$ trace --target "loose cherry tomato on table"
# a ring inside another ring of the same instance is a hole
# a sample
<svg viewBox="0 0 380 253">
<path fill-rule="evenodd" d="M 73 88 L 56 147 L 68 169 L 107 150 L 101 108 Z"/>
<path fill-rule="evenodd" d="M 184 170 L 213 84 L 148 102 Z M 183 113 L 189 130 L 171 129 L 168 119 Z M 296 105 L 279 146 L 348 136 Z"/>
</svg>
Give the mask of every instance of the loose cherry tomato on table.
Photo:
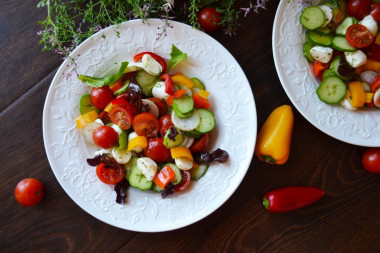
<svg viewBox="0 0 380 253">
<path fill-rule="evenodd" d="M 144 154 L 145 156 L 150 158 L 156 162 L 157 163 L 164 162 L 168 160 L 171 157 L 170 150 L 165 147 L 163 143 L 163 138 L 159 137 L 155 137 L 157 138 L 153 138 L 148 141 L 148 145 L 144 150 Z"/>
<path fill-rule="evenodd" d="M 209 135 L 210 134 L 206 133 L 205 134 L 204 133 L 200 139 L 195 139 L 191 147 L 190 148 L 191 152 L 195 153 L 207 151 L 206 150 L 209 144 Z"/>
<path fill-rule="evenodd" d="M 38 180 L 34 178 L 27 178 L 22 180 L 17 184 L 17 185 L 15 189 L 15 197 L 18 203 L 24 206 L 33 206 L 37 204 L 41 201 L 44 194 L 44 191 L 42 183 Z"/>
<path fill-rule="evenodd" d="M 167 115 L 161 116 L 159 121 L 160 125 L 160 134 L 163 138 L 164 137 L 167 131 L 170 127 L 174 126 L 173 122 L 172 124 L 171 115 L 169 114 L 165 114 Z"/>
<path fill-rule="evenodd" d="M 141 136 L 145 136 L 149 139 L 154 137 L 158 134 L 159 130 L 159 122 L 157 118 L 151 113 L 147 112 L 145 112 L 136 116 L 133 120 L 133 128 L 138 135 Z"/>
<path fill-rule="evenodd" d="M 352 46 L 356 48 L 364 48 L 370 46 L 373 42 L 374 41 L 374 37 L 372 33 L 363 25 L 359 24 L 354 24 L 350 26 L 349 26 L 346 32 L 345 37 L 348 43 Z"/>
<path fill-rule="evenodd" d="M 380 23 L 380 3 L 376 3 L 374 1 L 371 5 L 371 14 L 373 18 L 374 18 L 377 23 Z"/>
<path fill-rule="evenodd" d="M 380 148 L 368 148 L 364 153 L 363 155 L 362 162 L 365 169 L 370 172 L 373 173 L 379 174 L 380 172 Z"/>
<path fill-rule="evenodd" d="M 93 88 L 92 87 L 91 93 L 90 100 L 93 105 L 97 108 L 102 110 L 113 100 L 114 96 L 112 92 L 108 86 L 101 86 L 103 87 Z"/>
<path fill-rule="evenodd" d="M 132 114 L 127 107 L 120 105 L 113 107 L 109 115 L 111 120 L 114 124 L 119 126 L 121 129 L 128 130 L 132 125 L 133 118 Z"/>
<path fill-rule="evenodd" d="M 216 31 L 219 27 L 221 20 L 220 14 L 217 12 L 215 8 L 209 7 L 205 7 L 207 8 L 203 8 L 198 14 L 198 20 L 202 29 L 206 32 L 212 32 Z"/>
<path fill-rule="evenodd" d="M 181 170 L 182 180 L 179 184 L 175 186 L 175 191 L 183 191 L 189 186 L 191 178 L 191 175 L 189 171 L 185 170 Z"/>
<path fill-rule="evenodd" d="M 93 140 L 96 145 L 102 148 L 107 149 L 112 148 L 116 143 L 118 139 L 118 134 L 112 127 L 108 126 L 98 126 L 93 132 Z"/>
<path fill-rule="evenodd" d="M 346 11 L 349 17 L 350 16 L 357 18 L 355 19 L 361 20 L 370 13 L 371 9 L 371 0 L 348 0 L 346 6 Z"/>
<path fill-rule="evenodd" d="M 96 173 L 98 177 L 102 182 L 106 184 L 110 184 L 114 185 L 120 182 L 124 177 L 124 170 L 122 166 L 121 166 L 118 168 L 106 168 L 104 163 L 102 163 L 96 167 Z"/>
</svg>

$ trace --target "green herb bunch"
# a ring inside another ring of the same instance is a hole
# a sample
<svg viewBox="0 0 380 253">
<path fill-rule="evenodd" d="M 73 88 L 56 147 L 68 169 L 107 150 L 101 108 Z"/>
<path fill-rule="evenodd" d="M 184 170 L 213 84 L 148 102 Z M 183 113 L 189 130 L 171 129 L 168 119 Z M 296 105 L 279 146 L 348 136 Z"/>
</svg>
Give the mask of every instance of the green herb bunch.
<svg viewBox="0 0 380 253">
<path fill-rule="evenodd" d="M 268 0 L 257 0 L 257 3 L 248 2 L 249 6 L 245 7 L 237 7 L 234 0 L 142 0 L 63 0 L 41 0 L 36 7 L 47 8 L 47 16 L 45 20 L 39 22 L 44 28 L 37 33 L 41 38 L 40 42 L 43 46 L 43 50 L 52 50 L 67 57 L 75 47 L 87 38 L 106 27 L 112 26 L 116 33 L 118 33 L 118 25 L 125 21 L 136 19 L 141 19 L 146 23 L 148 18 L 159 18 L 163 21 L 162 26 L 158 27 L 157 40 L 166 35 L 167 29 L 171 28 L 170 20 L 175 20 L 189 24 L 196 29 L 200 29 L 200 25 L 197 17 L 199 11 L 206 6 L 214 6 L 221 16 L 221 21 L 220 25 L 226 34 L 230 36 L 236 34 L 238 24 L 238 20 L 240 16 L 246 17 L 251 11 L 257 12 L 260 8 L 264 9 Z"/>
</svg>

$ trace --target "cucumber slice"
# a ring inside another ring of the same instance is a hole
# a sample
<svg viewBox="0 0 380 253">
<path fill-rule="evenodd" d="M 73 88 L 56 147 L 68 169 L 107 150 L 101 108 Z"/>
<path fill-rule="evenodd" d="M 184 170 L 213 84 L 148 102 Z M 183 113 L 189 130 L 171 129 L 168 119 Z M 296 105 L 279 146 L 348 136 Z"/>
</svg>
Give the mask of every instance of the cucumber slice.
<svg viewBox="0 0 380 253">
<path fill-rule="evenodd" d="M 346 17 L 337 27 L 335 31 L 336 34 L 341 36 L 345 36 L 347 28 L 352 25 L 355 24 L 359 23 L 358 22 L 354 17 Z"/>
<path fill-rule="evenodd" d="M 120 132 L 118 140 L 115 146 L 116 149 L 118 149 L 122 150 L 127 149 L 128 143 L 128 135 L 126 131 L 122 129 L 121 130 L 121 134 Z"/>
<path fill-rule="evenodd" d="M 330 34 L 331 34 L 332 30 L 328 27 L 327 26 L 325 27 L 321 27 L 315 30 L 315 32 L 316 32 L 327 35 Z"/>
<path fill-rule="evenodd" d="M 172 183 L 174 184 L 172 185 L 178 185 L 182 180 L 182 175 L 180 169 L 173 163 L 169 163 L 165 164 L 165 166 L 169 165 L 175 173 L 176 175 Z"/>
<path fill-rule="evenodd" d="M 331 76 L 323 80 L 317 89 L 317 94 L 320 100 L 329 104 L 333 104 L 338 103 L 345 97 L 347 91 L 347 87 L 343 80 L 338 77 L 334 76 Z"/>
<path fill-rule="evenodd" d="M 213 130 L 215 126 L 215 118 L 214 114 L 210 111 L 206 109 L 202 108 L 197 109 L 198 112 L 200 117 L 200 121 L 199 125 L 195 128 L 196 131 L 202 134 L 209 132 Z"/>
<path fill-rule="evenodd" d="M 160 187 L 154 183 L 153 184 L 153 185 L 151 189 L 154 191 L 159 192 L 163 191 L 164 189 Z"/>
<path fill-rule="evenodd" d="M 190 79 L 193 81 L 194 85 L 194 87 L 197 87 L 195 88 L 206 90 L 206 87 L 205 86 L 198 78 L 194 77 Z"/>
<path fill-rule="evenodd" d="M 134 165 L 138 165 L 137 164 L 138 157 L 132 157 L 128 163 L 124 164 L 125 172 L 125 177 L 129 182 L 129 178 L 130 172 L 131 170 Z"/>
<path fill-rule="evenodd" d="M 309 41 L 316 45 L 325 46 L 330 46 L 333 38 L 333 35 L 331 34 L 324 34 L 309 30 L 309 31 L 306 32 L 306 35 Z"/>
<path fill-rule="evenodd" d="M 173 101 L 173 109 L 179 117 L 182 118 L 181 116 L 186 115 L 187 115 L 193 111 L 194 107 L 194 103 L 193 98 L 185 94 L 179 98 L 175 98 Z"/>
<path fill-rule="evenodd" d="M 336 74 L 330 69 L 328 69 L 324 71 L 323 75 L 323 79 L 325 79 L 330 76 L 336 76 Z"/>
<path fill-rule="evenodd" d="M 330 66 L 330 68 L 333 72 L 337 76 L 343 80 L 348 82 L 349 78 L 341 75 L 339 72 L 339 67 L 341 63 L 340 64 L 341 60 L 341 56 L 337 56 L 332 62 Z"/>
<path fill-rule="evenodd" d="M 137 83 L 141 89 L 143 94 L 146 96 L 152 96 L 152 90 L 154 86 L 159 80 L 156 76 L 150 74 L 143 70 L 139 71 L 137 71 L 136 76 L 135 78 Z"/>
<path fill-rule="evenodd" d="M 193 168 L 189 170 L 191 176 L 191 180 L 197 181 L 198 180 L 202 177 L 203 177 L 207 170 L 209 166 L 208 164 L 200 164 L 198 168 Z"/>
<path fill-rule="evenodd" d="M 191 116 L 187 118 L 179 118 L 174 111 L 172 112 L 171 117 L 174 126 L 181 130 L 186 131 L 190 131 L 194 129 L 198 126 L 200 122 L 200 118 L 199 114 L 197 110 L 194 110 Z"/>
<path fill-rule="evenodd" d="M 337 36 L 332 39 L 332 47 L 337 50 L 345 52 L 353 52 L 357 50 L 357 49 L 353 47 L 349 44 L 344 36 Z"/>
<path fill-rule="evenodd" d="M 182 142 L 184 138 L 183 139 L 183 135 L 180 130 L 177 129 L 178 133 L 174 139 L 176 140 L 171 140 L 169 137 L 170 131 L 171 133 L 171 128 L 169 128 L 169 129 L 166 133 L 164 137 L 163 142 L 164 146 L 169 149 L 173 147 L 179 146 Z"/>
<path fill-rule="evenodd" d="M 189 137 L 197 139 L 201 138 L 202 134 L 195 130 L 191 130 L 193 131 L 188 131 L 184 132 L 185 135 Z"/>
<path fill-rule="evenodd" d="M 91 95 L 89 94 L 84 94 L 80 99 L 79 106 L 79 110 L 81 114 L 82 115 L 91 111 L 97 111 L 99 114 L 99 109 L 96 108 L 91 102 Z"/>
<path fill-rule="evenodd" d="M 129 87 L 130 81 L 128 78 L 124 83 L 124 84 L 121 88 L 114 92 L 114 95 L 118 95 L 122 94 L 127 91 L 128 87 Z"/>
<path fill-rule="evenodd" d="M 136 163 L 135 165 L 133 165 L 129 174 L 129 176 L 128 180 L 131 186 L 135 187 L 141 190 L 146 190 L 151 189 L 153 182 L 148 180 L 147 179 L 142 173 L 140 169 L 138 167 Z"/>
<path fill-rule="evenodd" d="M 316 29 L 320 27 L 324 24 L 325 20 L 325 15 L 322 10 L 321 8 L 314 6 L 310 6 L 306 8 L 305 8 L 302 13 L 300 17 L 300 23 L 306 28 L 310 30 L 312 30 Z"/>
<path fill-rule="evenodd" d="M 314 45 L 310 42 L 305 42 L 303 45 L 303 54 L 308 61 L 309 62 L 314 62 L 314 60 L 310 53 L 310 49 L 314 47 Z"/>
</svg>

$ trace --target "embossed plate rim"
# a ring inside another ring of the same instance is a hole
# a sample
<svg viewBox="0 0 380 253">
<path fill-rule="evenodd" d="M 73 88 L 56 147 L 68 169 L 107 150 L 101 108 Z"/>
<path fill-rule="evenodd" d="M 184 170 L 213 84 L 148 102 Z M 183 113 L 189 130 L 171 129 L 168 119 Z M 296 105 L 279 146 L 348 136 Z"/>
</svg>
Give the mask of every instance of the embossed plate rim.
<svg viewBox="0 0 380 253">
<path fill-rule="evenodd" d="M 43 134 L 46 153 L 54 174 L 62 187 L 75 203 L 92 216 L 104 222 L 119 228 L 142 232 L 157 232 L 173 230 L 189 225 L 204 218 L 213 212 L 229 199 L 243 180 L 251 162 L 256 138 L 257 125 L 255 101 L 248 81 L 243 71 L 232 55 L 218 42 L 207 34 L 193 29 L 189 26 L 175 21 L 170 21 L 177 33 L 183 32 L 184 37 L 179 40 L 183 40 L 183 44 L 190 47 L 194 46 L 188 41 L 184 41 L 189 36 L 195 36 L 189 38 L 196 41 L 196 46 L 201 46 L 203 42 L 211 43 L 212 47 L 205 46 L 204 51 L 209 52 L 213 46 L 215 52 L 224 52 L 216 57 L 227 60 L 232 68 L 226 69 L 223 78 L 227 80 L 219 86 L 229 85 L 228 78 L 234 83 L 238 80 L 238 87 L 242 89 L 240 93 L 234 86 L 230 91 L 236 98 L 230 96 L 232 101 L 236 101 L 236 107 L 230 108 L 228 103 L 222 103 L 215 111 L 216 116 L 225 129 L 218 129 L 219 133 L 223 138 L 216 139 L 215 143 L 230 152 L 225 142 L 231 139 L 230 135 L 221 135 L 232 127 L 236 127 L 236 123 L 229 125 L 236 117 L 241 115 L 241 110 L 248 108 L 251 112 L 248 117 L 242 119 L 250 129 L 245 129 L 243 125 L 241 129 L 247 132 L 245 143 L 242 147 L 232 140 L 231 149 L 231 160 L 228 164 L 211 166 L 202 183 L 202 179 L 197 183 L 199 187 L 163 200 L 158 198 L 159 194 L 147 193 L 130 188 L 129 193 L 130 202 L 122 206 L 115 203 L 114 199 L 110 199 L 113 195 L 112 189 L 97 180 L 93 180 L 94 172 L 85 165 L 80 165 L 85 161 L 86 153 L 90 153 L 84 145 L 76 129 L 71 129 L 76 126 L 72 118 L 68 120 L 63 119 L 73 111 L 77 105 L 70 109 L 65 108 L 69 101 L 57 102 L 53 96 L 60 96 L 58 88 L 67 85 L 73 89 L 77 88 L 75 79 L 71 77 L 68 82 L 62 79 L 62 73 L 69 69 L 67 60 L 63 62 L 52 81 L 45 102 L 43 113 Z M 111 26 L 94 35 L 77 47 L 71 55 L 75 58 L 78 53 L 83 53 L 85 47 L 94 43 L 102 43 L 106 44 L 110 41 L 116 44 L 125 39 L 122 32 L 120 38 L 116 38 Z M 120 25 L 120 31 L 125 32 L 129 29 L 137 29 L 145 31 L 139 36 L 147 36 L 150 41 L 156 39 L 151 35 L 156 33 L 156 27 L 162 24 L 162 20 L 154 19 L 149 19 L 150 27 L 142 24 L 140 20 L 129 21 Z M 219 175 L 225 184 L 217 187 L 226 187 L 225 193 L 218 192 L 211 196 L 201 196 L 199 206 L 195 205 L 195 198 L 193 194 L 214 183 L 213 175 Z M 53 130 L 64 130 L 66 134 L 61 146 L 65 147 L 66 137 L 75 144 L 75 151 L 81 151 L 71 156 L 80 157 L 72 161 L 63 161 L 66 153 L 71 151 L 55 149 L 55 142 L 59 143 L 63 137 L 58 133 L 53 132 Z M 86 196 L 87 192 L 94 191 L 98 194 L 99 189 L 104 189 L 107 197 L 101 204 L 97 199 L 91 199 L 92 195 Z M 82 172 L 86 175 L 83 185 L 84 192 L 78 195 L 79 187 L 75 185 L 81 180 Z M 168 35 L 163 41 L 177 41 L 172 28 L 168 30 Z M 196 211 L 191 214 L 187 211 L 173 209 L 178 206 L 185 207 L 184 203 Z M 219 80 L 222 76 L 215 73 L 208 73 L 211 83 L 215 80 Z M 163 217 L 161 210 L 168 210 L 173 213 L 174 217 Z M 101 67 L 112 65 L 115 59 L 104 62 L 100 59 Z M 88 64 L 85 68 L 92 70 L 84 73 L 92 75 L 94 64 Z M 67 100 L 74 100 L 73 96 L 79 96 L 70 90 Z M 222 122 L 220 118 L 226 112 L 234 118 L 227 118 Z M 62 110 L 62 119 L 53 114 L 56 110 Z M 81 170 L 79 174 L 69 166 L 75 166 L 78 161 L 77 170 Z M 197 70 L 202 66 L 194 64 L 189 66 Z M 104 33 L 108 35 L 106 40 L 99 39 Z M 210 90 L 215 90 L 220 87 L 212 84 Z M 186 202 L 190 197 L 194 198 L 194 203 Z M 135 210 L 134 207 L 141 207 L 142 217 L 139 213 L 140 209 Z M 173 222 L 169 224 L 160 224 L 166 220 Z M 63 158 L 54 152 L 63 152 Z M 244 156 L 244 159 L 237 161 L 236 157 Z M 226 91 L 220 91 L 221 96 L 228 93 Z M 158 209 L 147 210 L 145 210 L 152 206 Z M 186 216 L 179 218 L 177 212 Z M 215 58 L 208 55 L 210 62 Z M 158 221 L 147 225 L 151 220 Z M 203 52 L 201 48 L 193 51 Z M 146 214 L 157 215 L 152 218 Z M 194 52 L 185 52 L 192 56 Z M 215 71 L 219 67 L 215 62 Z M 84 62 L 86 58 L 78 58 Z M 208 204 L 206 197 L 211 199 Z M 234 148 L 242 154 L 237 154 Z M 99 70 L 95 73 L 103 72 Z M 91 180 L 87 181 L 90 176 Z M 154 42 L 151 46 L 155 46 Z"/>
</svg>

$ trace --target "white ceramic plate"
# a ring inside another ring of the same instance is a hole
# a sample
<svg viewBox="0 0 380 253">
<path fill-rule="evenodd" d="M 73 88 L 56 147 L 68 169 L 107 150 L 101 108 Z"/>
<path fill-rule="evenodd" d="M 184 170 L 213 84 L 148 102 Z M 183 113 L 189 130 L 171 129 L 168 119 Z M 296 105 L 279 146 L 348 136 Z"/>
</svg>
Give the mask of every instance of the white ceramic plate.
<svg viewBox="0 0 380 253">
<path fill-rule="evenodd" d="M 78 73 L 99 76 L 118 69 L 120 62 L 133 59 L 134 54 L 144 51 L 152 51 L 169 60 L 172 43 L 188 55 L 188 60 L 177 66 L 173 72 L 179 71 L 189 76 L 195 76 L 203 80 L 210 94 L 212 109 L 216 115 L 217 127 L 211 138 L 212 149 L 221 148 L 229 152 L 230 158 L 228 163 L 211 165 L 204 177 L 193 183 L 186 192 L 176 193 L 163 200 L 160 194 L 152 191 L 141 191 L 131 187 L 128 191 L 127 205 L 120 205 L 115 202 L 116 195 L 112 186 L 101 183 L 97 178 L 94 167 L 87 166 L 86 159 L 92 157 L 94 149 L 85 143 L 80 132 L 75 125 L 75 119 L 79 114 L 78 104 L 80 96 L 89 92 L 90 88 L 76 79 L 75 74 L 66 79 L 62 76 L 72 67 L 67 60 L 61 65 L 52 82 L 46 98 L 43 115 L 43 130 L 45 147 L 51 167 L 57 179 L 66 192 L 80 207 L 93 216 L 107 223 L 120 228 L 136 231 L 151 232 L 165 231 L 180 228 L 200 220 L 219 208 L 233 193 L 241 182 L 248 169 L 253 155 L 256 138 L 257 127 L 255 103 L 249 83 L 242 69 L 230 53 L 215 40 L 206 34 L 178 22 L 170 22 L 174 29 L 168 27 L 167 34 L 163 39 L 156 40 L 157 28 L 164 23 L 160 20 L 149 20 L 149 27 L 138 20 L 120 24 L 118 37 L 112 26 L 94 35 L 79 46 L 71 55 L 76 59 Z"/>
<path fill-rule="evenodd" d="M 315 90 L 319 84 L 313 74 L 312 70 L 302 52 L 302 46 L 305 40 L 305 30 L 299 22 L 299 18 L 301 11 L 304 7 L 299 1 L 286 1 L 284 0 L 279 3 L 274 23 L 273 32 L 273 42 L 272 40 L 274 60 L 281 83 L 291 101 L 301 114 L 311 123 L 323 132 L 337 139 L 347 143 L 363 146 L 372 147 L 380 146 L 380 110 L 367 108 L 362 110 L 350 111 L 338 105 L 329 105 L 319 100 Z"/>
</svg>

